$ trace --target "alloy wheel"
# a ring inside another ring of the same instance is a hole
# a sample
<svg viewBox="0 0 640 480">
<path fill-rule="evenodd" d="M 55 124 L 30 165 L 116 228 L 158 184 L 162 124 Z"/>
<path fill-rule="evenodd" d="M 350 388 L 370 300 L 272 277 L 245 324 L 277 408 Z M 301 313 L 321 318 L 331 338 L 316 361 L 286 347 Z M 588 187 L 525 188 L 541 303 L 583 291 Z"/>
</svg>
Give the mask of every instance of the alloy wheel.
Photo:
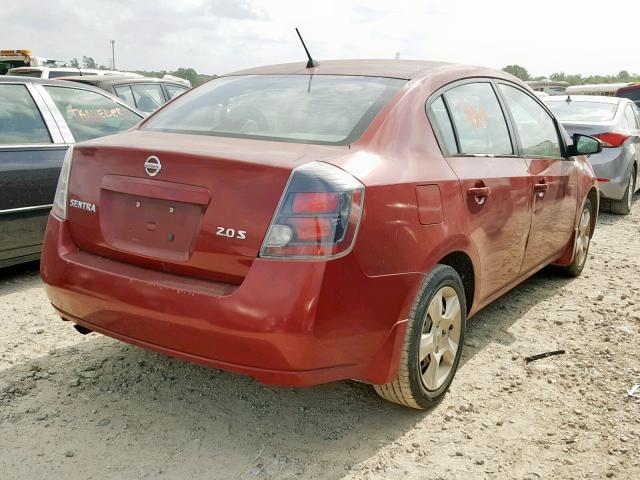
<svg viewBox="0 0 640 480">
<path fill-rule="evenodd" d="M 419 360 L 420 376 L 425 390 L 435 391 L 444 384 L 452 370 L 459 347 L 461 328 L 461 307 L 459 298 L 454 288 L 444 285 L 432 298 L 423 321 L 422 333 L 420 341 L 419 354 Z"/>
<path fill-rule="evenodd" d="M 578 228 L 576 239 L 576 251 L 575 253 L 578 266 L 582 266 L 586 259 L 590 240 L 590 228 L 591 214 L 589 209 L 585 208 L 583 211 Z"/>
</svg>

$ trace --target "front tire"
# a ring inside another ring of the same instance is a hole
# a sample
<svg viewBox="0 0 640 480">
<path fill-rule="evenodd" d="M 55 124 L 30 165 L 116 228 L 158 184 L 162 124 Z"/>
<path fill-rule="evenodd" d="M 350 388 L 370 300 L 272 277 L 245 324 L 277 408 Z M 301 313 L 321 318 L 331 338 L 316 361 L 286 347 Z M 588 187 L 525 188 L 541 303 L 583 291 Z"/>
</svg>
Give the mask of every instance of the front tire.
<svg viewBox="0 0 640 480">
<path fill-rule="evenodd" d="M 410 314 L 399 368 L 395 379 L 383 385 L 374 385 L 375 392 L 386 400 L 416 409 L 424 409 L 432 407 L 443 398 L 454 377 L 460 361 L 464 339 L 467 309 L 463 283 L 457 272 L 451 267 L 444 265 L 439 265 L 425 278 Z"/>
<path fill-rule="evenodd" d="M 593 219 L 595 218 L 593 212 L 593 207 L 590 200 L 586 199 L 581 215 L 575 237 L 574 256 L 572 263 L 564 268 L 564 272 L 567 276 L 574 277 L 578 277 L 582 272 L 586 263 L 591 236 Z"/>
</svg>

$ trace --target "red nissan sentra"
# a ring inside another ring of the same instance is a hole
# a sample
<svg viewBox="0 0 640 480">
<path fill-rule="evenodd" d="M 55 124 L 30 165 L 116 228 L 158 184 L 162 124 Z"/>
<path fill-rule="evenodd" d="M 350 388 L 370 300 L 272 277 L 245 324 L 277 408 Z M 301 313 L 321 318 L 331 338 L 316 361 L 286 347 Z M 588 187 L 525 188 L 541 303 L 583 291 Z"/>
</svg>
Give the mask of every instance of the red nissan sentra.
<svg viewBox="0 0 640 480">
<path fill-rule="evenodd" d="M 415 408 L 427 408 L 442 398 L 453 378 L 461 355 L 466 319 L 547 264 L 561 265 L 569 275 L 579 275 L 584 266 L 598 208 L 598 185 L 585 155 L 601 151 L 600 141 L 584 135 L 569 137 L 554 117 L 526 85 L 506 73 L 483 68 L 419 61 L 326 61 L 308 69 L 302 63 L 271 66 L 225 75 L 178 97 L 129 132 L 78 144 L 65 159 L 44 243 L 42 274 L 50 300 L 63 319 L 74 322 L 80 332 L 96 331 L 129 343 L 213 367 L 243 373 L 269 384 L 301 386 L 352 378 L 371 383 L 383 398 Z"/>
</svg>

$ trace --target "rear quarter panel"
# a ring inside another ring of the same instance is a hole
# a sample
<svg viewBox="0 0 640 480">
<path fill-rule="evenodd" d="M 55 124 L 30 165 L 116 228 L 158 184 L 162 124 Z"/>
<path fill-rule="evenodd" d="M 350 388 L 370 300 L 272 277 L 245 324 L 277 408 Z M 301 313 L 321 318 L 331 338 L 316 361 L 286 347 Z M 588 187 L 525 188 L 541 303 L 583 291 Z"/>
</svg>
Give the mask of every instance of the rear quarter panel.
<svg viewBox="0 0 640 480">
<path fill-rule="evenodd" d="M 468 235 L 468 222 L 458 179 L 443 157 L 426 115 L 425 106 L 430 94 L 448 80 L 453 82 L 458 76 L 438 80 L 418 79 L 410 81 L 407 86 L 378 116 L 360 140 L 352 146 L 353 154 L 336 159 L 332 162 L 355 176 L 366 185 L 365 204 L 361 226 L 353 253 L 367 276 L 375 277 L 393 275 L 421 274 L 415 279 L 420 279 L 430 272 L 441 259 L 451 252 L 460 251 L 468 255 L 475 266 L 480 265 L 477 252 Z M 442 210 L 441 220 L 426 225 L 421 222 L 419 201 L 421 186 L 434 186 L 439 190 L 441 203 L 437 206 L 428 205 L 426 209 Z M 420 282 L 414 283 L 407 293 L 404 312 L 410 307 Z M 478 271 L 476 267 L 476 287 L 479 283 Z"/>
</svg>

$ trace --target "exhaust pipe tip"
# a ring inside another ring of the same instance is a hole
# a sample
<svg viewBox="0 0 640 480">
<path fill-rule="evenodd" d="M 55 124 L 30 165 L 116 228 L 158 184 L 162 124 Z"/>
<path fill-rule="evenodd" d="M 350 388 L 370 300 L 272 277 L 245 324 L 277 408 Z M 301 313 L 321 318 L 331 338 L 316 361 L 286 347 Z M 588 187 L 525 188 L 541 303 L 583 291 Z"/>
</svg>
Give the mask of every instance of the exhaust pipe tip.
<svg viewBox="0 0 640 480">
<path fill-rule="evenodd" d="M 80 334 L 85 335 L 86 335 L 93 332 L 93 331 L 83 326 L 76 324 L 73 325 L 73 326 Z"/>
</svg>

